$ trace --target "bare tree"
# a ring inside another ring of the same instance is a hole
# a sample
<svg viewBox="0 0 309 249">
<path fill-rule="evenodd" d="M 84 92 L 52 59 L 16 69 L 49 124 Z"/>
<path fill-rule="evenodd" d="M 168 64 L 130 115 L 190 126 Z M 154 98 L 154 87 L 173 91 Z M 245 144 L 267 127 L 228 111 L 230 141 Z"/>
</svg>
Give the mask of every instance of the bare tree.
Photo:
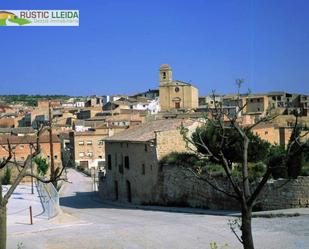
<svg viewBox="0 0 309 249">
<path fill-rule="evenodd" d="M 238 92 L 235 102 L 237 110 L 233 113 L 226 112 L 221 104 L 215 102 L 215 94 L 213 91 L 213 98 L 214 108 L 209 109 L 206 121 L 202 126 L 195 131 L 195 139 L 188 135 L 188 130 L 182 127 L 181 132 L 185 140 L 189 143 L 195 145 L 197 149 L 195 151 L 197 155 L 205 156 L 215 162 L 223 168 L 232 189 L 227 190 L 217 184 L 211 179 L 202 174 L 202 170 L 198 168 L 194 170 L 189 168 L 194 177 L 206 182 L 215 189 L 220 192 L 237 201 L 241 209 L 241 225 L 240 227 L 242 235 L 236 237 L 243 245 L 243 249 L 254 249 L 254 244 L 252 234 L 251 217 L 252 219 L 252 210 L 257 201 L 257 199 L 271 175 L 273 168 L 267 167 L 263 176 L 252 184 L 249 180 L 248 165 L 248 151 L 250 143 L 250 134 L 252 129 L 259 124 L 271 121 L 279 115 L 271 115 L 268 110 L 256 123 L 243 127 L 239 119 L 239 114 L 245 110 L 247 103 L 242 103 L 241 99 L 240 90 L 243 80 L 237 80 Z M 232 174 L 233 162 L 228 154 L 228 144 L 232 145 L 230 140 L 233 133 L 239 137 L 240 144 L 239 148 L 241 152 L 240 158 L 241 177 L 236 177 Z M 205 127 L 210 123 L 216 131 L 216 143 L 214 147 L 211 143 L 205 139 Z M 300 144 L 300 136 L 296 136 L 290 144 Z M 235 230 L 232 230 L 236 236 Z"/>
<path fill-rule="evenodd" d="M 5 147 L 7 151 L 7 157 L 2 159 L 0 162 L 0 170 L 2 170 L 9 165 L 15 168 L 18 173 L 16 178 L 11 185 L 6 193 L 3 196 L 3 188 L 0 180 L 0 249 L 6 249 L 7 227 L 7 205 L 10 198 L 14 191 L 20 183 L 24 177 L 28 176 L 36 179 L 41 182 L 46 183 L 55 182 L 59 180 L 66 180 L 61 178 L 62 174 L 64 170 L 64 166 L 56 172 L 58 174 L 51 175 L 49 179 L 43 178 L 37 174 L 31 172 L 31 160 L 41 153 L 40 144 L 40 137 L 46 127 L 41 126 L 37 132 L 35 142 L 28 145 L 31 147 L 32 154 L 29 154 L 24 162 L 19 162 L 16 160 L 14 147 L 12 147 L 10 142 L 8 138 L 7 143 L 7 148 Z"/>
</svg>

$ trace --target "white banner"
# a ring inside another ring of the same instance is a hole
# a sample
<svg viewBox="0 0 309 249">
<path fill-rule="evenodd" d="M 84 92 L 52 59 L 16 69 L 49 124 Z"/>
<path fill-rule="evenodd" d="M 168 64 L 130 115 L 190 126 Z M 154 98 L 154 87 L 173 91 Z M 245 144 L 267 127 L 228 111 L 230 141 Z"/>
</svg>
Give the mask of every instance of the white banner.
<svg viewBox="0 0 309 249">
<path fill-rule="evenodd" d="M 0 26 L 79 26 L 79 10 L 0 10 Z"/>
</svg>

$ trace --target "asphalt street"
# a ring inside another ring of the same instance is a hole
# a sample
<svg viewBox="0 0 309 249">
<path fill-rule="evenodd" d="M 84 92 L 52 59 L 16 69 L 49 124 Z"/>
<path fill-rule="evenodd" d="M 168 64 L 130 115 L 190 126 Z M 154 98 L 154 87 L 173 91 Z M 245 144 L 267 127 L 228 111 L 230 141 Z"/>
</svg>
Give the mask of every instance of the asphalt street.
<svg viewBox="0 0 309 249">
<path fill-rule="evenodd" d="M 168 249 L 211 248 L 210 243 L 215 242 L 222 246 L 228 243 L 228 246 L 222 248 L 231 249 L 242 248 L 228 227 L 228 220 L 234 218 L 229 216 L 185 213 L 157 211 L 103 204 L 92 190 L 92 179 L 72 169 L 68 172 L 69 180 L 73 183 L 66 183 L 60 193 L 61 197 L 60 202 L 63 213 L 56 218 L 39 225 L 29 230 L 29 225 L 24 225 L 24 232 L 10 233 L 8 239 L 8 248 L 16 249 L 18 244 L 24 249 L 46 249 L 66 249 L 85 248 L 93 249 L 114 248 L 139 249 L 146 248 L 153 249 L 164 248 Z M 253 228 L 256 248 L 265 249 L 307 249 L 309 244 L 309 215 L 286 218 L 285 217 L 268 219 L 264 218 L 253 218 Z"/>
</svg>

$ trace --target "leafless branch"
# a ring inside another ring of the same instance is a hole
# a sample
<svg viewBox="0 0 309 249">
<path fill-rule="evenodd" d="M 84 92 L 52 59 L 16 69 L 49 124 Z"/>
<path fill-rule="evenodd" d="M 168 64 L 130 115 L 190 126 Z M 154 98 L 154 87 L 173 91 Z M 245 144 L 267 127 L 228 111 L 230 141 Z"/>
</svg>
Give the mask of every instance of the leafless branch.
<svg viewBox="0 0 309 249">
<path fill-rule="evenodd" d="M 192 173 L 192 175 L 196 178 L 205 182 L 215 189 L 216 190 L 228 196 L 237 200 L 239 199 L 239 197 L 227 192 L 227 191 L 224 190 L 220 188 L 214 184 L 208 179 L 205 177 L 203 177 L 196 173 L 193 169 L 189 168 L 181 167 L 184 169 Z"/>
<path fill-rule="evenodd" d="M 1 162 L 0 165 L 0 169 L 4 168 L 8 163 L 11 159 L 12 157 L 12 150 L 11 145 L 9 139 L 7 139 L 8 149 L 8 153 L 9 153 L 8 157 L 4 158 Z"/>
</svg>

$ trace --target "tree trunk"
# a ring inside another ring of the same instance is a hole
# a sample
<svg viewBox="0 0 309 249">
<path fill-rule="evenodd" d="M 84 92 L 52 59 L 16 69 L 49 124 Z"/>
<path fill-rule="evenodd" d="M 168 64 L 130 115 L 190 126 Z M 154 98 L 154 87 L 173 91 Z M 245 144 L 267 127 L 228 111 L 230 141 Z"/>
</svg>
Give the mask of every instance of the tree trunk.
<svg viewBox="0 0 309 249">
<path fill-rule="evenodd" d="M 252 208 L 248 207 L 243 207 L 242 210 L 242 224 L 241 228 L 242 232 L 243 248 L 246 249 L 254 249 L 254 246 L 252 232 L 251 224 L 252 216 Z"/>
<path fill-rule="evenodd" d="M 6 249 L 6 239 L 7 232 L 6 234 L 7 224 L 6 225 L 7 218 L 6 209 L 6 205 L 2 206 L 4 205 L 0 204 L 0 249 Z"/>
</svg>

